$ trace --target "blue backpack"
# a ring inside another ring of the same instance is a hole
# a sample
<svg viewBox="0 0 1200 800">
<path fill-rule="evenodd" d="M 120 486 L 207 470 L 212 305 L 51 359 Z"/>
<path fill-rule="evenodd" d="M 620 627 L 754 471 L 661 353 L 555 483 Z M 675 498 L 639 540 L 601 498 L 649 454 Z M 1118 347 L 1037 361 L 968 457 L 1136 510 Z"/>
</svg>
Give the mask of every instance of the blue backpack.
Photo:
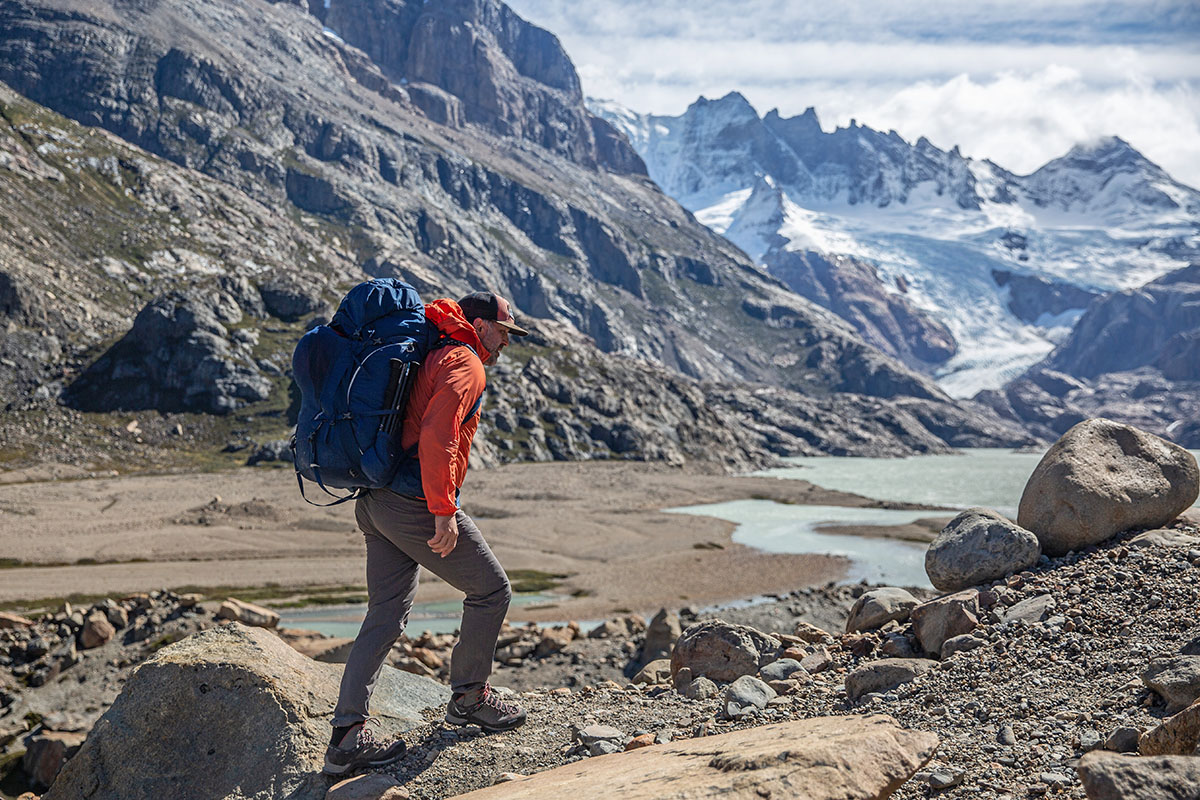
<svg viewBox="0 0 1200 800">
<path fill-rule="evenodd" d="M 319 325 L 302 336 L 293 355 L 293 374 L 301 399 L 296 431 L 291 442 L 296 473 L 302 497 L 312 505 L 334 505 L 357 497 L 365 489 L 391 486 L 405 461 L 417 478 L 415 490 L 419 494 L 419 471 L 413 453 L 402 450 L 399 437 L 407 395 L 417 368 L 431 350 L 448 345 L 468 346 L 444 336 L 425 316 L 424 305 L 414 287 L 398 279 L 382 278 L 358 284 L 345 295 L 329 325 Z M 305 477 L 337 500 L 326 504 L 314 503 L 303 494 Z M 356 490 L 339 497 L 329 488 Z M 478 411 L 478 401 L 466 419 Z"/>
</svg>

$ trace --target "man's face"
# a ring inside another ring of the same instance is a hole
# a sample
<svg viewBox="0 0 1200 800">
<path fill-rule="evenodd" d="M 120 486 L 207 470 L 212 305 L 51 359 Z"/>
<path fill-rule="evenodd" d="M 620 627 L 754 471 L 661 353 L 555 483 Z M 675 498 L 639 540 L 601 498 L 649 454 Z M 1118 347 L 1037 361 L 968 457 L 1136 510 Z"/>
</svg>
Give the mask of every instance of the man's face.
<svg viewBox="0 0 1200 800">
<path fill-rule="evenodd" d="M 494 321 L 478 318 L 472 321 L 481 342 L 489 354 L 483 363 L 488 366 L 496 363 L 500 353 L 509 343 L 509 332 L 507 328 L 499 325 Z"/>
</svg>

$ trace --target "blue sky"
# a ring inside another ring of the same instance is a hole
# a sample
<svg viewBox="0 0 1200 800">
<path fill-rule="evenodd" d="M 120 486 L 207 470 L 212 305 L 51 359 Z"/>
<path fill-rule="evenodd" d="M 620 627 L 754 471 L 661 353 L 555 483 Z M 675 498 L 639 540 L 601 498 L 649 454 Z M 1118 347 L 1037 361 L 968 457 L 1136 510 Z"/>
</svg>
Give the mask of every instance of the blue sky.
<svg viewBox="0 0 1200 800">
<path fill-rule="evenodd" d="M 914 2 L 850 0 L 827 4 L 757 0 L 738 2 L 703 0 L 507 0 L 520 15 L 558 35 L 576 65 L 587 95 L 618 101 L 640 112 L 679 114 L 699 95 L 716 97 L 740 90 L 762 114 L 773 107 L 790 116 L 814 105 L 826 130 L 854 119 L 880 129 L 894 129 L 911 141 L 923 135 L 945 149 L 958 144 L 966 155 L 989 159 L 1022 174 L 1065 152 L 1073 143 L 1119 134 L 1181 181 L 1200 188 L 1200 2 L 1047 2 L 971 0 Z"/>
</svg>

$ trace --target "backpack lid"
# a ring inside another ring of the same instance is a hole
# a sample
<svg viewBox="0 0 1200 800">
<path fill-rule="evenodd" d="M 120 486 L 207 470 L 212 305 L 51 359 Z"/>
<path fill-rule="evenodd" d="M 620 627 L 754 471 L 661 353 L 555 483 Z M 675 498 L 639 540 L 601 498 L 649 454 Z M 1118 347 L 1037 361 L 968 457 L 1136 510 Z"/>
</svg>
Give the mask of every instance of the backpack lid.
<svg viewBox="0 0 1200 800">
<path fill-rule="evenodd" d="M 416 290 L 408 284 L 396 278 L 377 278 L 357 285 L 348 292 L 340 304 L 330 324 L 334 328 L 353 338 L 360 338 L 366 330 L 372 329 L 379 320 L 398 312 L 423 312 L 424 306 Z"/>
</svg>

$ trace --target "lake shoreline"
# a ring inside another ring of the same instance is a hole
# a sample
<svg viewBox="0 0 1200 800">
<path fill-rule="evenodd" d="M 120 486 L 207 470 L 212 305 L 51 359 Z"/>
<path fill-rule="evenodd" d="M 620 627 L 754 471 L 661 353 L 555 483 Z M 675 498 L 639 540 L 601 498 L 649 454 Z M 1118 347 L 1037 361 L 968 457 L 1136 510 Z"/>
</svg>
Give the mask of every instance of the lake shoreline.
<svg viewBox="0 0 1200 800">
<path fill-rule="evenodd" d="M 554 462 L 472 470 L 463 491 L 463 508 L 475 518 L 506 570 L 534 570 L 560 576 L 552 590 L 563 599 L 550 608 L 521 608 L 514 620 L 597 619 L 628 611 L 651 614 L 660 607 L 707 606 L 843 580 L 849 562 L 834 556 L 769 554 L 732 542 L 735 523 L 702 516 L 683 519 L 662 509 L 740 499 L 758 499 L 793 505 L 831 505 L 852 508 L 922 508 L 823 489 L 803 480 L 712 474 L 710 470 L 633 462 Z M 110 477 L 0 486 L 0 553 L 17 564 L 0 572 L 0 602 L 62 597 L 75 593 L 111 596 L 157 588 L 258 587 L 273 585 L 303 593 L 307 586 L 362 586 L 366 559 L 350 503 L 323 510 L 306 505 L 299 496 L 290 470 L 248 467 L 225 473 Z M 420 603 L 454 600 L 462 596 L 426 571 L 417 598 Z"/>
</svg>

